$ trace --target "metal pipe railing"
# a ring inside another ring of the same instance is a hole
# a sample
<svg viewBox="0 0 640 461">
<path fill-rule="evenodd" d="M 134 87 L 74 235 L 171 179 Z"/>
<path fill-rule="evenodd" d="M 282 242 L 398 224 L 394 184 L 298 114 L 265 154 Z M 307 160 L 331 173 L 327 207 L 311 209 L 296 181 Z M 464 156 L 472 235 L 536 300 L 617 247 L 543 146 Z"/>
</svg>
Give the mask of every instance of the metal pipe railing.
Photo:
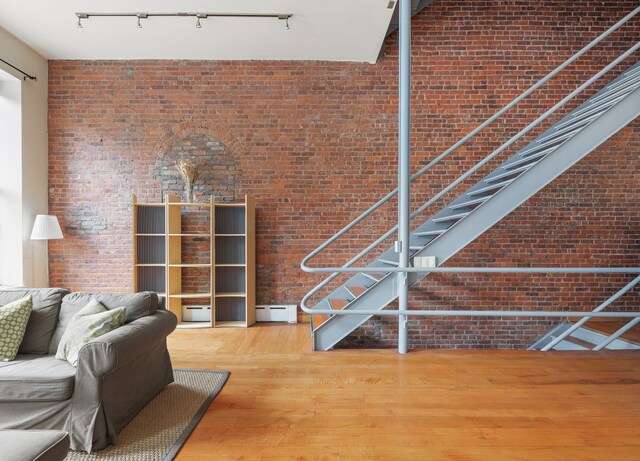
<svg viewBox="0 0 640 461">
<path fill-rule="evenodd" d="M 595 312 L 601 312 L 614 302 L 640 283 L 640 276 L 638 276 L 624 287 L 592 311 Z M 592 318 L 590 317 L 584 317 L 541 349 L 543 351 L 548 351 L 564 340 L 567 337 L 580 328 Z"/>
<path fill-rule="evenodd" d="M 602 312 L 594 313 L 590 311 L 530 311 L 500 310 L 395 310 L 384 310 L 361 309 L 357 310 L 338 310 L 334 311 L 320 310 L 314 311 L 314 315 L 323 315 L 330 314 L 337 315 L 397 317 L 401 315 L 409 317 L 508 317 L 584 317 L 605 318 L 609 317 L 614 318 L 633 318 L 640 317 L 640 312 Z"/>
<path fill-rule="evenodd" d="M 419 268 L 412 267 L 407 269 L 391 268 L 347 268 L 343 271 L 356 273 L 369 272 L 373 273 L 382 271 L 391 273 L 400 271 L 418 273 L 426 272 L 443 273 L 522 273 L 555 274 L 559 273 L 568 274 L 640 274 L 640 267 L 621 268 L 571 267 L 531 267 L 527 268 L 517 267 L 453 267 Z M 306 306 L 307 301 L 322 288 L 319 284 L 306 294 L 301 301 L 301 309 L 310 315 L 311 319 L 315 315 L 353 315 L 346 312 L 355 312 L 356 314 L 369 315 L 397 316 L 398 310 L 384 311 L 366 311 L 372 313 L 364 314 L 362 310 L 351 311 L 347 310 L 317 309 Z M 620 290 L 623 294 L 632 289 L 631 282 Z M 330 272 L 332 268 L 318 268 L 317 272 Z M 589 311 L 596 316 L 607 316 L 593 311 Z M 410 310 L 407 312 L 424 312 L 422 311 Z M 521 312 L 519 311 L 503 311 L 507 312 Z M 611 301 L 612 302 L 616 300 L 619 296 Z M 568 312 L 564 313 L 569 316 Z"/>
</svg>

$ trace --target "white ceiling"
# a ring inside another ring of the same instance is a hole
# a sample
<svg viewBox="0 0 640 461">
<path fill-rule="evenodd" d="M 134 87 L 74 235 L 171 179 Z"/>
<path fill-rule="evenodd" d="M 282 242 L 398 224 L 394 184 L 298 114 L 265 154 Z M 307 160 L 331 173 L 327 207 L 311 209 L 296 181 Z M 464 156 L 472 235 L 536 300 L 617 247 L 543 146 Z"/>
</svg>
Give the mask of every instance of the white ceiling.
<svg viewBox="0 0 640 461">
<path fill-rule="evenodd" d="M 315 60 L 375 62 L 380 51 L 393 11 L 387 8 L 390 0 L 109 0 L 0 0 L 0 26 L 49 59 L 192 59 L 215 60 Z M 143 29 L 136 28 L 136 18 L 114 18 L 94 17 L 83 20 L 83 28 L 77 28 L 76 12 L 100 13 L 113 12 L 141 13 L 176 12 L 291 13 L 290 30 L 285 30 L 284 21 L 273 18 L 210 18 L 201 20 L 202 28 L 195 28 L 195 18 L 167 17 L 153 17 L 142 21 Z"/>
</svg>

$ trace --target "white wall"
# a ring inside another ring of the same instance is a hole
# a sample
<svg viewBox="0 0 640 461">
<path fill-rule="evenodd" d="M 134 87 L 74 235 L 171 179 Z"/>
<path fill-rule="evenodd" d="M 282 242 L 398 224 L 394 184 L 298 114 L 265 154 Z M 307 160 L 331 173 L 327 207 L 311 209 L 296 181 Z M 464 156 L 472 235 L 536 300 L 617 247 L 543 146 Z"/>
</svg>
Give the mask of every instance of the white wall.
<svg viewBox="0 0 640 461">
<path fill-rule="evenodd" d="M 36 214 L 46 214 L 48 209 L 48 140 L 47 136 L 48 86 L 48 69 L 47 60 L 4 30 L 0 28 L 0 57 L 15 66 L 37 77 L 37 80 L 20 80 L 21 124 L 21 160 L 19 168 L 12 163 L 7 170 L 22 182 L 19 192 L 14 190 L 15 197 L 21 195 L 21 203 L 12 205 L 21 207 L 21 221 L 11 224 L 20 228 L 21 239 L 16 241 L 18 235 L 1 236 L 3 246 L 14 246 L 17 252 L 22 252 L 22 267 L 16 271 L 22 273 L 11 278 L 13 284 L 39 287 L 48 286 L 48 277 L 46 247 L 42 242 L 32 242 L 29 238 Z M 22 75 L 0 62 L 0 68 L 10 74 L 21 79 Z M 6 168 L 2 164 L 6 155 L 0 151 L 0 168 Z M 4 267 L 4 262 L 0 260 L 0 265 Z M 0 284 L 6 282 L 0 278 Z M 0 221 L 4 217 L 0 213 Z M 0 277 L 4 273 L 0 269 Z"/>
</svg>

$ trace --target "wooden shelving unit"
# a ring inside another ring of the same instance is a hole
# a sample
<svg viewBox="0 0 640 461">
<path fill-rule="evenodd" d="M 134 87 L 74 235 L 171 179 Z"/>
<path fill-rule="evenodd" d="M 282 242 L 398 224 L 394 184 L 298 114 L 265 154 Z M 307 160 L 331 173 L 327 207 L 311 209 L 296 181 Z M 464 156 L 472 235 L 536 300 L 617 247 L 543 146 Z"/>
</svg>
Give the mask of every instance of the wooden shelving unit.
<svg viewBox="0 0 640 461">
<path fill-rule="evenodd" d="M 180 328 L 215 327 L 246 327 L 255 324 L 255 202 L 253 196 L 245 196 L 244 203 L 216 204 L 212 197 L 209 203 L 183 203 L 178 196 L 167 195 L 164 204 L 139 204 L 133 195 L 134 207 L 134 287 L 136 291 L 146 290 L 157 291 L 166 296 L 167 308 L 178 316 Z M 183 289 L 189 282 L 189 270 L 208 270 L 208 287 L 187 292 Z M 189 243 L 198 240 L 200 249 L 204 248 L 203 242 L 209 240 L 207 261 L 188 261 Z M 206 231 L 200 228 L 197 232 L 183 227 L 183 219 L 186 214 L 203 213 L 199 222 L 208 222 Z M 153 215 L 153 225 L 147 225 L 148 215 Z"/>
<path fill-rule="evenodd" d="M 253 196 L 246 196 L 244 203 L 234 204 L 215 204 L 213 237 L 215 258 L 214 263 L 215 282 L 214 297 L 215 308 L 214 327 L 249 326 L 255 324 L 255 202 Z"/>
</svg>

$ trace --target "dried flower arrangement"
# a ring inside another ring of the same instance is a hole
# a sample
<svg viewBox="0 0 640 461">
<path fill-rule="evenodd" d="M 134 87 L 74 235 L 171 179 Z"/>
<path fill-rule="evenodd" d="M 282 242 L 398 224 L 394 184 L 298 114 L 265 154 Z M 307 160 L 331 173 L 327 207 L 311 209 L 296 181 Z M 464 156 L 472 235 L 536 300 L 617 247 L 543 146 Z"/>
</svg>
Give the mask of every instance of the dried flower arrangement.
<svg viewBox="0 0 640 461">
<path fill-rule="evenodd" d="M 186 202 L 193 202 L 193 188 L 194 184 L 198 177 L 198 173 L 196 164 L 190 160 L 182 159 L 175 162 L 180 173 L 182 178 L 185 183 L 186 191 Z"/>
</svg>

